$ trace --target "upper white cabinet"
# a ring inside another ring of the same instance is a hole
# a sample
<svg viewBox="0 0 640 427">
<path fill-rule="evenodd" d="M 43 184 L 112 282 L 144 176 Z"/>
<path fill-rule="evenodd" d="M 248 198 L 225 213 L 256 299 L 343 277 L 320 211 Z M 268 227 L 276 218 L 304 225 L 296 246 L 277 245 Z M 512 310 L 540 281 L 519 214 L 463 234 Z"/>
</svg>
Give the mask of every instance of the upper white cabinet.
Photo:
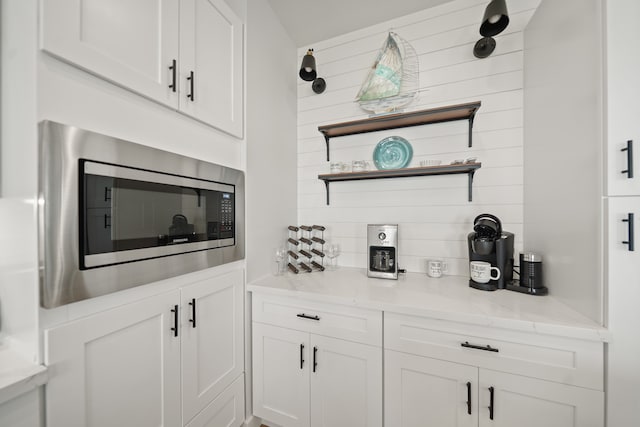
<svg viewBox="0 0 640 427">
<path fill-rule="evenodd" d="M 174 73 L 170 68 L 179 58 L 179 2 L 172 0 L 143 0 L 139 1 L 119 0 L 105 2 L 98 0 L 47 0 L 41 2 L 41 47 L 47 52 L 120 85 L 135 91 L 147 97 L 175 108 L 178 108 L 178 93 L 171 88 Z"/>
<path fill-rule="evenodd" d="M 223 0 L 181 0 L 180 23 L 180 73 L 182 77 L 181 83 L 180 110 L 189 115 L 241 138 L 243 131 L 243 30 L 241 21 Z"/>
<path fill-rule="evenodd" d="M 107 2 L 96 0 L 49 0 L 41 2 L 41 46 L 43 50 L 83 69 L 238 137 L 243 135 L 243 23 L 223 0 L 142 0 L 138 1 L 116 0 Z"/>
<path fill-rule="evenodd" d="M 607 196 L 640 195 L 640 126 L 637 121 L 640 116 L 640 86 L 637 82 L 637 75 L 640 68 L 640 28 L 635 20 L 640 14 L 640 3 L 635 0 L 614 0 L 606 2 L 606 48 L 606 101 L 607 145 Z M 627 149 L 628 145 L 632 146 L 632 154 Z M 633 168 L 633 178 L 628 174 Z"/>
</svg>

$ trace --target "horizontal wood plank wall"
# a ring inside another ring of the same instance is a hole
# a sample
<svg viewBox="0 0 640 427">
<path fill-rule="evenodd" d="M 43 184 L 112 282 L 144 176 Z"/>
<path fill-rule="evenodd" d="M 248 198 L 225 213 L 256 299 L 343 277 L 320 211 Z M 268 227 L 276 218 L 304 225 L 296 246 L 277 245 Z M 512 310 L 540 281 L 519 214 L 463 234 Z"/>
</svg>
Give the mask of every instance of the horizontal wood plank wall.
<svg viewBox="0 0 640 427">
<path fill-rule="evenodd" d="M 327 226 L 326 239 L 341 245 L 340 265 L 365 268 L 367 263 L 366 246 L 366 225 L 370 223 L 399 223 L 399 266 L 413 272 L 426 272 L 426 259 L 441 258 L 448 261 L 451 275 L 468 275 L 466 236 L 472 229 L 473 218 L 482 213 L 492 213 L 502 220 L 504 229 L 516 234 L 516 253 L 523 248 L 523 30 L 541 0 L 521 0 L 509 2 L 510 24 L 504 32 L 496 37 L 497 48 L 489 58 L 476 59 L 471 51 L 479 37 L 479 27 L 487 1 L 473 0 L 457 0 L 452 2 L 298 49 L 300 59 L 308 48 L 314 48 L 319 76 L 327 81 L 327 89 L 322 95 L 313 94 L 310 83 L 298 81 L 298 208 L 299 224 L 321 224 Z M 410 166 L 417 166 L 422 159 L 439 159 L 444 163 L 476 156 L 483 166 L 475 175 L 472 202 L 467 202 L 467 175 L 459 175 L 405 178 L 331 183 L 331 206 L 326 205 L 324 182 L 317 179 L 318 174 L 329 173 L 329 164 L 326 160 L 324 139 L 317 126 L 369 117 L 355 102 L 355 97 L 390 29 L 412 44 L 420 58 L 420 91 L 418 99 L 404 109 L 410 111 L 475 101 L 483 102 L 475 119 L 472 149 L 467 146 L 467 121 L 461 121 L 335 138 L 331 140 L 331 161 L 371 160 L 376 143 L 386 137 L 396 135 L 408 139 L 413 146 L 413 159 Z"/>
</svg>

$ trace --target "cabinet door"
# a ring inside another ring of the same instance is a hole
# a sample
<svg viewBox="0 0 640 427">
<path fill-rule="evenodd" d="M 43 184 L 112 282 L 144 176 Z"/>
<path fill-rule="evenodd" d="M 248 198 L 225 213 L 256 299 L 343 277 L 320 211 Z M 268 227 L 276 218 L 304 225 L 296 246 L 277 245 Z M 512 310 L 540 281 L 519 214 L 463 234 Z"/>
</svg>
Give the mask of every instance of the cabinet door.
<svg viewBox="0 0 640 427">
<path fill-rule="evenodd" d="M 316 335 L 311 335 L 310 361 L 311 377 L 311 427 L 382 427 L 382 348 Z"/>
<path fill-rule="evenodd" d="M 598 391 L 515 375 L 480 369 L 480 404 L 479 423 L 480 427 L 541 427 L 604 427 L 604 393 Z M 490 386 L 493 388 L 493 405 L 491 401 Z M 490 407 L 494 408 L 491 420 Z"/>
<path fill-rule="evenodd" d="M 606 76 L 607 114 L 606 112 L 608 142 L 607 181 L 608 195 L 640 195 L 640 128 L 637 123 L 640 115 L 640 106 L 637 101 L 640 97 L 640 82 L 637 77 L 637 72 L 640 68 L 640 28 L 637 24 L 637 18 L 640 14 L 640 3 L 636 0 L 613 0 L 604 2 L 606 6 Z M 629 140 L 633 141 L 633 162 L 635 169 L 633 178 L 629 178 L 627 174 L 620 171 L 628 170 L 627 151 L 620 151 L 625 149 Z"/>
<path fill-rule="evenodd" d="M 638 283 L 640 276 L 640 242 L 638 238 L 640 231 L 640 197 L 629 198 L 608 198 L 607 203 L 607 249 L 608 253 L 606 269 L 608 277 L 608 328 L 612 338 L 608 344 L 607 407 L 608 426 L 628 425 L 631 419 L 637 418 L 637 411 L 640 406 L 640 395 L 638 389 L 640 385 L 640 369 L 638 369 L 640 358 L 640 342 L 638 338 L 638 326 L 640 322 L 640 313 L 637 304 L 640 299 L 640 287 Z M 630 236 L 629 221 L 629 214 L 633 214 L 634 236 Z M 634 240 L 634 251 L 630 250 L 629 244 L 622 243 Z"/>
<path fill-rule="evenodd" d="M 233 427 L 242 426 L 244 421 L 244 376 L 241 375 L 225 390 L 212 402 L 190 422 L 185 427 Z"/>
<path fill-rule="evenodd" d="M 309 372 L 309 334 L 306 333 L 254 322 L 253 327 L 253 401 L 254 414 L 271 422 L 288 427 L 309 427 L 309 390 L 310 385 Z"/>
<path fill-rule="evenodd" d="M 478 368 L 389 350 L 385 350 L 385 425 L 401 427 L 427 426 L 448 427 L 470 427 L 477 426 L 479 408 L 477 392 L 478 382 Z"/>
<path fill-rule="evenodd" d="M 179 299 L 179 291 L 173 291 L 85 318 L 45 331 L 45 359 L 50 371 L 50 379 L 45 388 L 46 400 L 46 426 L 53 427 L 85 426 L 100 427 L 123 426 L 127 425 L 175 427 L 181 423 L 180 405 L 180 340 L 171 329 L 176 327 L 173 310 Z"/>
<path fill-rule="evenodd" d="M 182 289 L 182 353 L 183 419 L 188 421 L 199 412 L 240 375 L 243 370 L 243 294 L 242 271 L 237 271 L 193 284 Z"/>
<path fill-rule="evenodd" d="M 182 0 L 180 4 L 180 77 L 181 92 L 180 101 L 180 111 L 237 137 L 242 137 L 243 131 L 243 27 L 241 21 L 223 0 Z"/>
<path fill-rule="evenodd" d="M 178 36 L 179 12 L 178 2 L 171 0 L 112 0 L 107 2 L 100 0 L 42 0 L 42 23 L 41 46 L 44 50 L 79 67 L 150 98 L 177 108 L 177 91 L 170 89 L 174 72 L 169 68 L 178 57 Z"/>
</svg>

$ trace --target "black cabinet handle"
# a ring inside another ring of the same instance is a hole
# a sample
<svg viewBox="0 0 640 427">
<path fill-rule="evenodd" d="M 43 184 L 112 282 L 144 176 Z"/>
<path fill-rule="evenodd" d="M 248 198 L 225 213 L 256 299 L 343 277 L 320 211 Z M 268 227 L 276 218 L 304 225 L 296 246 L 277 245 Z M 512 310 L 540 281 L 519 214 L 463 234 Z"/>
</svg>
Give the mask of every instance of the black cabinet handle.
<svg viewBox="0 0 640 427">
<path fill-rule="evenodd" d="M 320 320 L 319 316 L 316 315 L 312 316 L 308 315 L 304 313 L 300 313 L 302 314 L 297 314 L 297 317 L 301 318 L 305 318 L 306 319 L 318 321 Z"/>
<path fill-rule="evenodd" d="M 482 346 L 471 344 L 467 341 L 463 342 L 465 343 L 461 343 L 461 346 L 467 348 L 476 349 L 486 351 L 495 352 L 499 352 L 499 349 L 491 347 L 490 345 Z"/>
<path fill-rule="evenodd" d="M 111 216 L 107 214 L 105 214 L 104 217 L 104 228 L 109 228 L 111 225 Z"/>
<path fill-rule="evenodd" d="M 472 414 L 471 397 L 471 382 L 467 382 L 466 384 L 467 390 L 467 413 L 471 415 Z"/>
<path fill-rule="evenodd" d="M 489 416 L 490 420 L 493 420 L 494 418 L 494 387 L 489 387 L 490 399 L 489 408 L 488 406 L 489 412 Z"/>
<path fill-rule="evenodd" d="M 111 200 L 111 190 L 113 190 L 109 187 L 105 187 L 104 190 L 104 201 L 106 202 Z"/>
<path fill-rule="evenodd" d="M 178 305 L 174 305 L 174 307 L 171 311 L 174 315 L 174 327 L 170 328 L 172 329 L 170 330 L 174 332 L 174 337 L 178 337 L 178 325 L 179 321 L 178 316 Z"/>
<path fill-rule="evenodd" d="M 189 304 L 192 308 L 192 318 L 188 321 L 193 324 L 192 325 L 193 328 L 196 328 L 196 300 L 194 297 Z"/>
<path fill-rule="evenodd" d="M 619 151 L 623 152 L 627 151 L 627 169 L 622 171 L 620 172 L 624 174 L 626 173 L 628 178 L 630 179 L 634 177 L 633 164 L 633 143 L 632 139 L 627 141 L 627 146 Z"/>
<path fill-rule="evenodd" d="M 187 98 L 191 100 L 193 103 L 194 99 L 194 73 L 195 72 L 191 71 L 190 72 L 189 78 L 188 76 L 187 79 L 190 83 L 190 92 L 187 96 Z"/>
<path fill-rule="evenodd" d="M 170 85 L 168 87 L 175 93 L 177 89 L 176 86 L 176 71 L 177 73 L 176 61 L 177 60 L 173 59 L 172 64 L 169 68 L 171 70 L 172 74 L 172 81 Z"/>
<path fill-rule="evenodd" d="M 628 213 L 626 219 L 622 219 L 622 222 L 627 222 L 628 230 L 628 240 L 626 241 L 622 241 L 622 243 L 628 245 L 628 251 L 634 251 L 634 213 Z"/>
<path fill-rule="evenodd" d="M 300 369 L 303 369 L 304 359 L 304 344 L 300 344 Z"/>
<path fill-rule="evenodd" d="M 316 372 L 317 362 L 317 347 L 314 346 L 313 351 L 313 370 L 314 374 Z"/>
</svg>

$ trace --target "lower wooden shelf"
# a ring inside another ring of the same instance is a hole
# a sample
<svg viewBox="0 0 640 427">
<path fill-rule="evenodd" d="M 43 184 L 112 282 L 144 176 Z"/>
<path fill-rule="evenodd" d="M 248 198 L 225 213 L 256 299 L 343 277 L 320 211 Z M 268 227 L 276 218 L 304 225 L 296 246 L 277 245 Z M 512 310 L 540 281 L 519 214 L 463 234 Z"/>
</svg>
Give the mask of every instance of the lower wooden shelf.
<svg viewBox="0 0 640 427">
<path fill-rule="evenodd" d="M 468 174 L 468 200 L 472 202 L 472 187 L 474 172 L 481 167 L 481 163 L 473 162 L 475 163 L 468 163 L 452 165 L 445 165 L 384 170 L 353 172 L 333 174 L 324 174 L 318 175 L 318 179 L 323 180 L 326 188 L 326 204 L 330 205 L 330 197 L 329 184 L 332 182 L 362 180 L 378 179 L 397 178 L 436 175 L 461 174 Z"/>
</svg>

